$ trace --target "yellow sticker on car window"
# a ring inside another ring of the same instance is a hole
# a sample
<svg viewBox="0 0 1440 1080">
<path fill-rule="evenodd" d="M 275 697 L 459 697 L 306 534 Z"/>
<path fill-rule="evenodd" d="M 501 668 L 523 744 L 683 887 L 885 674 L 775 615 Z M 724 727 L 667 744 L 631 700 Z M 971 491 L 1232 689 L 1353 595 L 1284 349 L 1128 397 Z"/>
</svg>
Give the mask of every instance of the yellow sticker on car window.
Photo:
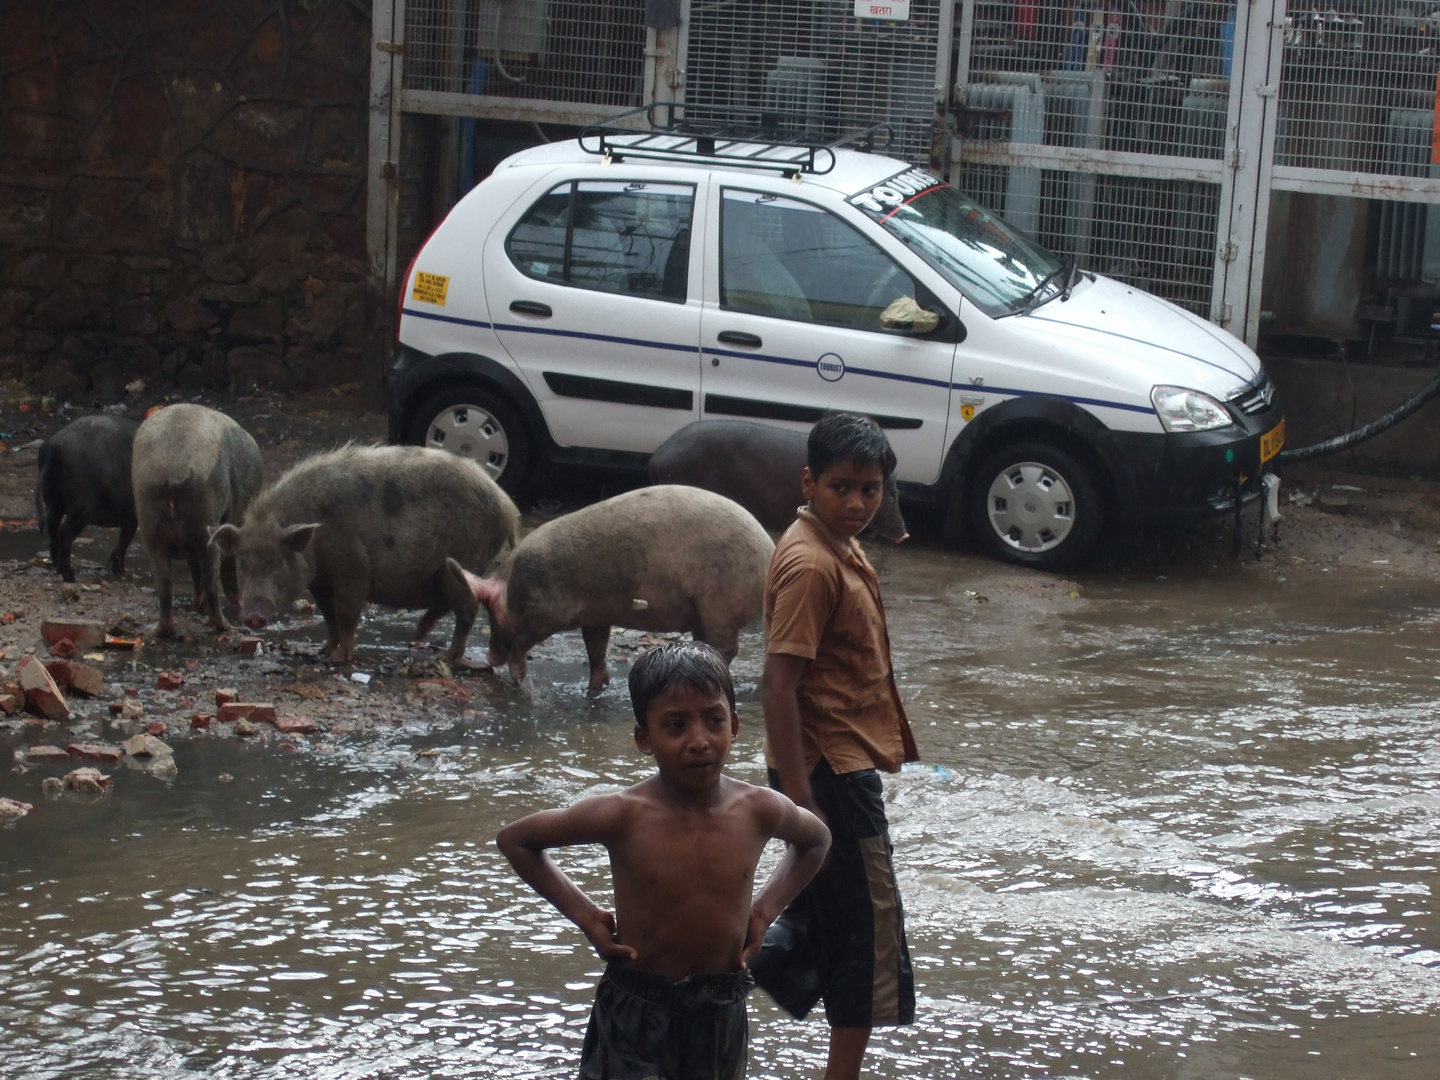
<svg viewBox="0 0 1440 1080">
<path fill-rule="evenodd" d="M 412 294 L 412 300 L 433 304 L 439 306 L 445 306 L 450 278 L 448 276 L 424 272 L 416 273 Z"/>
</svg>

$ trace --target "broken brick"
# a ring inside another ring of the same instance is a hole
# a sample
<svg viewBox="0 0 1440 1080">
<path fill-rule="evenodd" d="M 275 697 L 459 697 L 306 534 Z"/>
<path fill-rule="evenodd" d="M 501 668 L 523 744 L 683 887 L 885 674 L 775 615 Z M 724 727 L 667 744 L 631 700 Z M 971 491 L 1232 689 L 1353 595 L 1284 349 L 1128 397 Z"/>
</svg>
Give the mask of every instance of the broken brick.
<svg viewBox="0 0 1440 1080">
<path fill-rule="evenodd" d="M 17 711 L 21 705 L 20 699 L 17 695 L 9 693 L 0 694 L 0 711 L 2 711 L 7 715 L 11 715 Z"/>
<path fill-rule="evenodd" d="M 73 657 L 76 653 L 76 648 L 73 642 L 68 639 L 61 639 L 49 647 L 49 651 L 52 656 L 62 658 Z"/>
<path fill-rule="evenodd" d="M 318 731 L 317 726 L 313 720 L 306 718 L 284 716 L 276 718 L 273 722 L 277 731 L 286 734 L 309 734 Z"/>
<path fill-rule="evenodd" d="M 246 636 L 239 639 L 238 644 L 238 649 L 241 656 L 256 656 L 263 654 L 264 648 L 262 638 Z"/>
<path fill-rule="evenodd" d="M 71 665 L 63 659 L 55 659 L 44 662 L 45 669 L 62 692 L 69 689 L 71 678 Z"/>
<path fill-rule="evenodd" d="M 234 688 L 219 688 L 215 692 L 216 707 L 218 711 L 225 704 L 236 701 L 239 696 L 239 691 Z"/>
<path fill-rule="evenodd" d="M 256 723 L 260 722 L 275 723 L 276 708 L 272 703 L 228 702 L 220 706 L 218 717 L 221 722 L 228 722 L 244 718 Z"/>
<path fill-rule="evenodd" d="M 113 786 L 113 778 L 100 772 L 96 769 L 89 767 L 82 767 L 67 774 L 64 779 L 64 787 L 81 792 L 101 792 Z"/>
<path fill-rule="evenodd" d="M 177 671 L 167 671 L 159 674 L 154 687 L 158 690 L 171 691 L 180 689 L 183 683 L 183 675 Z"/>
<path fill-rule="evenodd" d="M 28 702 L 35 710 L 48 719 L 62 719 L 69 715 L 68 705 L 58 686 L 43 664 L 33 656 L 28 656 L 21 663 L 18 671 L 20 683 Z"/>
<path fill-rule="evenodd" d="M 100 670 L 87 664 L 75 662 L 69 664 L 68 688 L 85 697 L 96 697 L 101 693 L 104 687 L 104 676 Z"/>
<path fill-rule="evenodd" d="M 42 636 L 48 645 L 53 647 L 60 641 L 69 641 L 77 650 L 103 645 L 106 636 L 103 624 L 96 620 L 80 619 L 47 619 L 42 622 L 41 629 Z"/>
<path fill-rule="evenodd" d="M 70 761 L 70 754 L 63 747 L 45 744 L 28 747 L 26 754 L 27 763 L 36 764 L 50 764 Z"/>
<path fill-rule="evenodd" d="M 202 713 L 194 713 L 190 719 L 190 724 L 191 728 L 196 730 L 209 728 L 215 718 L 212 714 Z"/>
<path fill-rule="evenodd" d="M 123 752 L 120 747 L 108 744 L 88 742 L 70 744 L 67 748 L 69 755 L 76 758 L 113 763 L 121 759 Z"/>
<path fill-rule="evenodd" d="M 155 721 L 146 725 L 145 732 L 150 735 L 159 736 L 166 733 L 166 726 L 163 722 Z"/>
</svg>

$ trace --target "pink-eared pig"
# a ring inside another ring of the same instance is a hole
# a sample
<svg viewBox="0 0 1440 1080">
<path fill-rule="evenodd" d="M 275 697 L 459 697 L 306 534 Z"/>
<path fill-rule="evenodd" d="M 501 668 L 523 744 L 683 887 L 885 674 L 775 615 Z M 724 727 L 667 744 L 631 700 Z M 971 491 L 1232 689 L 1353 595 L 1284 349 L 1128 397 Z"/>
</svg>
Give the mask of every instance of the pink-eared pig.
<svg viewBox="0 0 1440 1080">
<path fill-rule="evenodd" d="M 526 676 L 528 650 L 559 631 L 581 628 L 590 664 L 590 692 L 598 692 L 610 679 L 605 659 L 611 626 L 656 632 L 688 631 L 732 660 L 737 650 L 739 631 L 762 611 L 765 578 L 775 546 L 759 522 L 734 501 L 694 487 L 661 485 L 624 493 L 546 523 L 524 538 L 493 576 L 482 579 L 466 574 L 475 598 L 488 608 L 490 619 L 490 664 L 497 668 L 507 663 L 517 684 Z"/>
<path fill-rule="evenodd" d="M 283 612 L 308 587 L 327 624 L 326 660 L 353 661 L 356 631 L 363 609 L 371 602 L 398 609 L 425 609 L 415 636 L 422 641 L 447 610 L 456 619 L 449 659 L 461 657 L 479 607 L 460 568 L 484 571 L 507 544 L 515 546 L 519 510 L 479 464 L 445 451 L 400 446 L 362 447 L 352 445 L 301 461 L 255 499 L 241 525 L 217 528 L 214 542 L 237 559 L 243 620 L 252 628 L 263 628 L 277 612 Z"/>
</svg>

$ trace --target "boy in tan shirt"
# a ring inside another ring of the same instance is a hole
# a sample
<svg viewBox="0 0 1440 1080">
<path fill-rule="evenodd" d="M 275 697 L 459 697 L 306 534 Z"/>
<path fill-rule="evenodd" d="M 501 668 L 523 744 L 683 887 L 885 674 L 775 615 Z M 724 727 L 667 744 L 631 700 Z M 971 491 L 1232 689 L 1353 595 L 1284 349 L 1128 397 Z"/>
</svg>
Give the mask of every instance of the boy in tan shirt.
<svg viewBox="0 0 1440 1080">
<path fill-rule="evenodd" d="M 872 1027 L 913 1023 L 914 987 L 878 771 L 893 772 L 918 755 L 894 680 L 884 613 L 875 572 L 854 539 L 879 510 L 885 477 L 895 468 L 895 457 L 882 430 L 868 417 L 838 413 L 821 419 L 811 431 L 801 486 L 808 503 L 778 542 L 768 577 L 765 604 L 766 653 L 764 699 L 771 784 L 829 824 L 833 843 L 827 864 L 773 925 L 751 967 L 756 981 L 784 1009 L 800 1019 L 822 998 L 831 1033 L 826 1080 L 857 1078 Z"/>
</svg>

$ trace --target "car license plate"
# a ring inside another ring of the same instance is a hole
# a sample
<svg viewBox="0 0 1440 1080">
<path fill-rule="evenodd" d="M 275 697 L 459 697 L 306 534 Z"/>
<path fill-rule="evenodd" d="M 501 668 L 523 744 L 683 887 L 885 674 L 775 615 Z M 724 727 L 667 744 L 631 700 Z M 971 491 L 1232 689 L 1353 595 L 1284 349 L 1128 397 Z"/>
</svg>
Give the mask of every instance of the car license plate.
<svg viewBox="0 0 1440 1080">
<path fill-rule="evenodd" d="M 1276 427 L 1261 436 L 1259 447 L 1260 464 L 1263 465 L 1280 451 L 1284 443 L 1285 431 L 1285 423 L 1283 419 Z"/>
</svg>

